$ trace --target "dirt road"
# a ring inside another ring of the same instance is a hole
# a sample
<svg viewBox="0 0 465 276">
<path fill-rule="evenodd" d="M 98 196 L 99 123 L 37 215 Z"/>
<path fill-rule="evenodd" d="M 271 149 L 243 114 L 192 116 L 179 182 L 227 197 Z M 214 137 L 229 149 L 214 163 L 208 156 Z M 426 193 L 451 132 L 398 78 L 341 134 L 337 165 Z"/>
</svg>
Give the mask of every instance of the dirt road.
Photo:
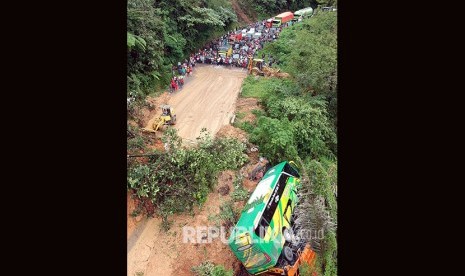
<svg viewBox="0 0 465 276">
<path fill-rule="evenodd" d="M 189 276 L 194 275 L 190 269 L 204 261 L 209 260 L 216 264 L 222 265 L 228 269 L 233 269 L 237 261 L 227 244 L 221 242 L 220 238 L 212 239 L 212 243 L 183 243 L 183 227 L 201 227 L 216 226 L 215 222 L 208 218 L 211 215 L 220 213 L 220 205 L 230 198 L 230 194 L 222 196 L 216 187 L 208 196 L 207 200 L 201 208 L 195 207 L 194 210 L 195 215 L 183 214 L 174 215 L 169 218 L 173 223 L 168 232 L 161 230 L 162 218 L 155 218 L 149 219 L 139 225 L 137 229 L 132 233 L 128 239 L 128 267 L 127 276 L 133 276 L 142 275 L 146 276 L 151 275 L 156 276 L 160 275 L 167 276 L 173 275 L 180 276 Z M 227 185 L 231 191 L 234 189 L 233 183 L 234 175 L 234 171 L 225 171 L 219 175 L 218 184 L 219 187 Z M 134 235 L 136 235 L 136 240 L 134 243 Z"/>
<path fill-rule="evenodd" d="M 235 103 L 240 91 L 243 80 L 247 75 L 246 70 L 226 67 L 200 64 L 195 67 L 193 75 L 187 78 L 186 83 L 182 90 L 176 92 L 169 98 L 169 104 L 174 108 L 177 118 L 176 128 L 179 136 L 186 140 L 194 142 L 199 135 L 202 128 L 206 128 L 214 136 L 223 125 L 228 124 L 235 111 Z"/>
<path fill-rule="evenodd" d="M 169 232 L 160 231 L 161 225 L 161 218 L 143 219 L 139 216 L 132 218 L 129 214 L 136 208 L 128 195 L 128 266 L 127 275 L 164 275 L 168 276 L 173 275 L 185 276 L 192 275 L 191 268 L 206 260 L 210 260 L 217 264 L 223 265 L 228 269 L 232 269 L 237 260 L 227 246 L 218 239 L 209 244 L 186 244 L 182 242 L 182 226 L 210 226 L 215 224 L 207 218 L 210 215 L 219 213 L 219 206 L 231 195 L 221 196 L 215 189 L 209 195 L 202 209 L 195 208 L 194 216 L 186 214 L 173 215 L 170 220 L 174 222 Z M 247 75 L 246 70 L 210 65 L 196 65 L 193 75 L 187 78 L 183 89 L 172 94 L 165 93 L 156 99 L 152 99 L 152 103 L 155 107 L 165 103 L 170 104 L 175 110 L 177 118 L 176 128 L 180 137 L 186 142 L 195 142 L 195 138 L 199 136 L 202 128 L 206 128 L 213 136 L 222 128 L 219 134 L 223 136 L 237 135 L 241 137 L 245 135 L 238 130 L 232 131 L 229 122 L 235 111 L 235 106 L 243 80 Z M 227 171 L 220 174 L 218 186 L 228 185 L 232 191 L 233 172 Z M 159 116 L 159 109 L 157 108 L 144 114 L 145 122 L 154 116 Z"/>
</svg>

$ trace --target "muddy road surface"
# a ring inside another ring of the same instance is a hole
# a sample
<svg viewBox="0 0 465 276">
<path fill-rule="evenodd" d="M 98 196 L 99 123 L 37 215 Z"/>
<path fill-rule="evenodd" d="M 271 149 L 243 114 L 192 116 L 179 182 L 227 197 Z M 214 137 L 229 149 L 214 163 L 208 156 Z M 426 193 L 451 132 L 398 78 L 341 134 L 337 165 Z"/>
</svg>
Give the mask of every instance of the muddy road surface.
<svg viewBox="0 0 465 276">
<path fill-rule="evenodd" d="M 176 113 L 177 119 L 175 127 L 178 131 L 178 135 L 187 141 L 195 142 L 200 133 L 202 128 L 205 128 L 214 136 L 222 126 L 229 124 L 231 118 L 234 114 L 235 110 L 235 103 L 239 94 L 243 80 L 247 75 L 247 71 L 243 69 L 200 64 L 195 67 L 193 75 L 186 78 L 186 82 L 183 88 L 170 95 L 168 102 L 174 109 Z"/>
</svg>

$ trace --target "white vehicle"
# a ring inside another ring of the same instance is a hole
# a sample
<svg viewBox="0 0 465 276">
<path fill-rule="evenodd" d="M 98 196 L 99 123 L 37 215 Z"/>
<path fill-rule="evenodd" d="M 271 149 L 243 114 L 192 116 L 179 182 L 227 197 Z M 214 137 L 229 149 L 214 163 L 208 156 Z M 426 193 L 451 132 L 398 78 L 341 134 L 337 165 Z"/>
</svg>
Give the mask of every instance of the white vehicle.
<svg viewBox="0 0 465 276">
<path fill-rule="evenodd" d="M 246 34 L 249 38 L 253 36 L 255 32 L 255 30 L 256 29 L 252 28 L 246 33 L 248 34 Z"/>
</svg>

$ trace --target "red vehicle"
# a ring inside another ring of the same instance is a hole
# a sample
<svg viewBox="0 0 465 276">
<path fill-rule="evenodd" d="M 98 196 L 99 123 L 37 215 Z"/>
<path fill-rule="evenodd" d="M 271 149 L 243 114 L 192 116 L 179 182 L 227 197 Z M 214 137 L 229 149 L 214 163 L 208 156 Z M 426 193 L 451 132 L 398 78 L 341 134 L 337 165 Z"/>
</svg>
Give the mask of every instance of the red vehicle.
<svg viewBox="0 0 465 276">
<path fill-rule="evenodd" d="M 272 27 L 272 20 L 273 22 L 274 18 L 269 18 L 271 19 L 267 19 L 265 25 L 265 27 L 270 28 Z"/>
<path fill-rule="evenodd" d="M 294 14 L 291 12 L 284 12 L 274 17 L 274 19 L 272 22 L 272 27 L 279 27 L 283 24 L 290 21 L 294 18 Z"/>
<path fill-rule="evenodd" d="M 235 41 L 240 41 L 242 38 L 242 34 L 240 31 L 234 34 L 231 34 L 229 37 L 229 42 L 232 43 L 237 42 Z"/>
</svg>

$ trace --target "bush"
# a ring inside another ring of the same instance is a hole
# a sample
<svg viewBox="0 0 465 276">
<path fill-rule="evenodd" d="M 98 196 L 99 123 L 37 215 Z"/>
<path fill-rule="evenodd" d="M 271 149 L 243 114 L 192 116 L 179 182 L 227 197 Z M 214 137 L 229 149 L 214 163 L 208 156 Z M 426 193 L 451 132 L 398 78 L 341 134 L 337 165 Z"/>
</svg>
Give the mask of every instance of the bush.
<svg viewBox="0 0 465 276">
<path fill-rule="evenodd" d="M 336 234 L 332 232 L 330 232 L 325 234 L 324 245 L 322 252 L 323 252 L 323 258 L 324 276 L 337 276 L 337 247 Z"/>
<path fill-rule="evenodd" d="M 241 186 L 241 187 L 236 188 L 233 192 L 231 196 L 231 198 L 235 201 L 240 201 L 247 200 L 250 196 L 251 194 Z"/>
<path fill-rule="evenodd" d="M 287 80 L 275 78 L 266 78 L 260 77 L 256 78 L 255 76 L 250 75 L 245 78 L 242 87 L 242 94 L 241 92 L 242 97 L 247 98 L 251 97 L 255 98 L 264 99 L 269 97 L 269 96 L 282 93 L 283 89 L 291 85 L 291 81 Z"/>
<path fill-rule="evenodd" d="M 247 199 L 250 197 L 250 193 L 246 190 L 244 189 L 242 184 L 243 178 L 241 174 L 237 174 L 233 182 L 234 190 L 231 195 L 231 198 L 235 201 L 242 201 Z"/>
<path fill-rule="evenodd" d="M 257 126 L 253 131 L 250 138 L 250 141 L 255 144 L 259 145 L 262 154 L 272 163 L 277 163 L 283 160 L 293 160 L 297 155 L 297 151 L 294 142 L 294 129 L 287 119 L 281 120 L 265 117 L 260 117 Z"/>
<path fill-rule="evenodd" d="M 241 122 L 239 123 L 235 122 L 234 126 L 239 128 L 243 130 L 248 133 L 251 133 L 255 127 L 253 124 L 247 121 L 243 122 Z"/>
<path fill-rule="evenodd" d="M 221 265 L 216 265 L 216 266 L 210 261 L 206 261 L 197 266 L 192 267 L 192 272 L 193 272 L 198 276 L 233 276 L 233 271 L 231 270 L 227 270 Z"/>
<path fill-rule="evenodd" d="M 220 212 L 219 214 L 211 215 L 209 216 L 209 220 L 217 222 L 219 224 L 216 226 L 225 226 L 227 231 L 231 227 L 233 227 L 238 220 L 239 218 L 240 211 L 235 208 L 233 202 L 229 200 L 225 202 L 220 206 Z"/>
<path fill-rule="evenodd" d="M 247 159 L 245 152 L 246 146 L 238 141 L 230 138 L 213 140 L 203 131 L 197 147 L 187 149 L 183 148 L 174 128 L 170 128 L 164 134 L 162 140 L 170 146 L 167 153 L 155 152 L 147 164 L 134 163 L 129 165 L 127 180 L 127 189 L 133 189 L 139 198 L 150 201 L 156 208 L 161 216 L 166 219 L 170 214 L 191 210 L 194 204 L 203 204 L 208 194 L 216 183 L 217 174 L 222 170 L 231 169 L 236 169 L 243 165 Z"/>
<path fill-rule="evenodd" d="M 338 152 L 335 152 L 337 145 L 336 137 L 334 129 L 329 120 L 329 116 L 326 109 L 326 102 L 320 99 L 301 97 L 288 97 L 281 99 L 271 98 L 266 100 L 266 107 L 270 117 L 280 119 L 282 122 L 284 118 L 288 120 L 293 127 L 293 132 L 295 140 L 295 144 L 298 151 L 301 156 L 306 156 L 310 155 L 314 158 L 319 158 L 325 156 L 333 156 Z"/>
</svg>

